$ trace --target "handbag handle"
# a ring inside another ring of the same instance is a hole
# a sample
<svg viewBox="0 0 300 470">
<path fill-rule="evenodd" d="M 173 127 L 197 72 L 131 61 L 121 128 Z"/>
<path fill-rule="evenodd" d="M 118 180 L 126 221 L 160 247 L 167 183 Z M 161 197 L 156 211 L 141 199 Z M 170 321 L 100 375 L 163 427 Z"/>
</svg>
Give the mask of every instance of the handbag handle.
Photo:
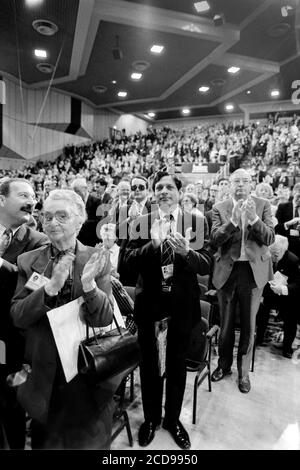
<svg viewBox="0 0 300 470">
<path fill-rule="evenodd" d="M 98 346 L 99 346 L 99 344 L 95 330 L 95 328 L 94 326 L 89 324 L 88 320 L 86 318 L 86 338 L 88 341 L 89 337 L 89 326 L 92 328 L 93 332 L 94 338 Z M 120 327 L 114 314 L 113 315 L 113 321 L 114 321 L 120 336 L 122 336 L 122 333 Z"/>
</svg>

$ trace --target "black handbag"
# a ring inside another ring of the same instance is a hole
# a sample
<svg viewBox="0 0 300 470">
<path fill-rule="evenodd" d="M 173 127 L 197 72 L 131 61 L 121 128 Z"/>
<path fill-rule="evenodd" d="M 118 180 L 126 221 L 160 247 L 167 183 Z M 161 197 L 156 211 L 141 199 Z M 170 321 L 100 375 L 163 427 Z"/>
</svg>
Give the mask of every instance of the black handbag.
<svg viewBox="0 0 300 470">
<path fill-rule="evenodd" d="M 93 337 L 89 337 L 88 328 L 88 323 L 87 328 L 86 339 L 82 341 L 79 346 L 78 361 L 78 373 L 86 376 L 86 378 L 94 382 L 98 382 L 122 373 L 134 368 L 140 363 L 140 350 L 137 337 L 133 335 L 126 329 L 120 327 L 114 316 L 114 321 L 117 328 L 104 333 L 100 333 L 96 334 L 94 327 L 92 325 Z"/>
</svg>

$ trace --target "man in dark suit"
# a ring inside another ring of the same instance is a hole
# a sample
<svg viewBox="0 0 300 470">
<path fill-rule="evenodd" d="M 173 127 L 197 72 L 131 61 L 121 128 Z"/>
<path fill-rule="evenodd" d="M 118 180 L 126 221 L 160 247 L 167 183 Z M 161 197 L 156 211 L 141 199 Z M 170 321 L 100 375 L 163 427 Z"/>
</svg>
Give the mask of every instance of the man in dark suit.
<svg viewBox="0 0 300 470">
<path fill-rule="evenodd" d="M 138 326 L 138 335 L 142 358 L 140 368 L 143 407 L 145 420 L 139 431 L 139 445 L 146 446 L 151 442 L 161 421 L 164 368 L 166 373 L 165 417 L 162 426 L 169 431 L 179 447 L 185 449 L 190 447 L 189 436 L 179 420 L 186 383 L 186 366 L 185 361 L 191 330 L 196 321 L 201 318 L 197 274 L 208 275 L 211 264 L 211 257 L 207 249 L 207 227 L 204 217 L 182 213 L 179 207 L 181 181 L 167 172 L 161 171 L 154 176 L 153 188 L 158 207 L 157 211 L 140 217 L 132 225 L 129 242 L 124 257 L 124 263 L 139 274 L 136 290 L 135 305 L 135 319 Z M 166 319 L 169 318 L 167 333 L 167 347 L 165 352 Z"/>
<path fill-rule="evenodd" d="M 100 204 L 100 200 L 96 197 L 89 193 L 89 191 L 86 179 L 83 177 L 77 177 L 72 181 L 71 188 L 78 194 L 79 194 L 85 204 L 86 211 L 87 215 L 87 219 L 82 226 L 77 238 L 85 245 L 90 246 L 95 246 L 99 241 L 96 230 L 98 221 L 97 218 L 97 210 Z"/>
<path fill-rule="evenodd" d="M 118 270 L 122 284 L 126 286 L 135 287 L 137 280 L 137 273 L 131 270 L 123 261 L 124 254 L 127 246 L 130 227 L 135 220 L 142 215 L 145 215 L 151 212 L 151 208 L 156 206 L 148 200 L 148 183 L 147 179 L 140 175 L 135 175 L 131 181 L 131 200 L 127 218 L 119 224 L 119 234 L 120 248 Z"/>
<path fill-rule="evenodd" d="M 300 183 L 296 183 L 293 189 L 293 200 L 291 201 L 279 204 L 276 214 L 276 217 L 278 221 L 278 225 L 276 227 L 276 233 L 287 237 L 289 242 L 289 250 L 292 252 L 300 259 Z"/>
<path fill-rule="evenodd" d="M 283 319 L 284 323 L 283 356 L 287 358 L 291 358 L 293 353 L 292 346 L 297 330 L 297 324 L 300 320 L 299 309 L 298 307 L 300 299 L 300 277 L 299 260 L 293 253 L 288 250 L 288 239 L 276 233 L 275 241 L 270 247 L 275 275 L 273 280 L 266 284 L 263 293 L 263 301 L 260 305 L 259 311 L 257 317 L 257 344 L 263 343 L 264 335 L 268 322 L 270 310 L 272 308 L 278 309 L 280 315 Z"/>
<path fill-rule="evenodd" d="M 33 189 L 27 180 L 7 178 L 0 186 L 0 296 L 1 300 L 0 331 L 1 350 L 0 369 L 0 393 L 1 397 L 0 412 L 9 446 L 13 449 L 22 449 L 25 445 L 25 417 L 23 412 L 18 406 L 11 390 L 7 389 L 5 382 L 7 376 L 21 369 L 24 356 L 24 338 L 20 331 L 13 326 L 9 313 L 11 300 L 16 286 L 17 278 L 17 270 L 16 263 L 19 255 L 48 243 L 48 238 L 43 234 L 31 229 L 26 225 L 30 218 L 36 201 Z"/>
<path fill-rule="evenodd" d="M 241 328 L 237 362 L 239 381 L 239 390 L 243 393 L 249 393 L 251 386 L 249 376 L 249 371 L 254 338 L 255 321 L 264 285 L 273 277 L 271 257 L 268 247 L 274 240 L 274 231 L 270 203 L 266 200 L 250 196 L 251 188 L 251 176 L 246 170 L 238 169 L 231 176 L 231 198 L 216 204 L 213 208 L 212 218 L 213 222 L 211 234 L 212 243 L 218 248 L 215 258 L 215 263 L 213 277 L 213 283 L 217 290 L 220 309 L 221 325 L 221 330 L 219 342 L 219 357 L 218 366 L 212 375 L 212 381 L 218 381 L 231 372 L 233 357 L 235 317 L 239 306 L 240 324 Z"/>
</svg>

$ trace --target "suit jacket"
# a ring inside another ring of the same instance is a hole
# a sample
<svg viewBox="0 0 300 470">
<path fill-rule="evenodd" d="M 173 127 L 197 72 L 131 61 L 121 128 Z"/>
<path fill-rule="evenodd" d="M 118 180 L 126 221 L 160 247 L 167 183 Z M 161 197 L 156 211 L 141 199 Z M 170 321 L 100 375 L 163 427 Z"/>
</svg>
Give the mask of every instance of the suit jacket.
<svg viewBox="0 0 300 470">
<path fill-rule="evenodd" d="M 294 218 L 294 214 L 293 203 L 294 202 L 290 201 L 288 202 L 279 204 L 277 209 L 276 216 L 278 223 L 276 227 L 275 232 L 288 238 L 289 242 L 289 250 L 293 252 L 299 259 L 300 256 L 300 237 L 296 236 L 290 235 L 290 230 L 297 227 L 290 227 L 287 231 L 284 226 L 284 223 Z"/>
<path fill-rule="evenodd" d="M 120 224 L 119 233 L 123 234 L 124 232 L 128 237 L 120 239 L 120 248 L 118 266 L 117 270 L 120 276 L 120 280 L 124 286 L 131 286 L 135 287 L 137 280 L 138 274 L 133 271 L 124 260 L 125 251 L 128 244 L 129 239 L 130 225 L 126 220 L 123 224 Z M 148 199 L 145 204 L 142 212 L 142 216 L 149 214 L 154 207 L 157 208 L 156 204 L 152 204 Z"/>
<path fill-rule="evenodd" d="M 218 251 L 215 255 L 215 263 L 213 277 L 213 284 L 218 289 L 222 288 L 231 274 L 234 262 L 238 259 L 240 255 L 242 236 L 242 232 L 240 228 L 234 226 L 230 220 L 231 218 L 233 206 L 233 200 L 231 198 L 213 205 L 212 220 L 211 240 L 214 245 L 218 247 Z M 245 239 L 245 251 L 251 266 L 257 287 L 263 287 L 268 280 L 272 279 L 273 274 L 272 269 L 271 255 L 267 247 L 274 242 L 274 230 L 270 203 L 266 200 L 261 198 L 253 197 L 256 205 L 256 212 L 259 218 L 251 227 L 250 223 L 246 228 Z"/>
<path fill-rule="evenodd" d="M 9 372 L 18 370 L 21 366 L 24 354 L 24 341 L 23 337 L 17 329 L 13 325 L 10 316 L 10 307 L 12 298 L 16 287 L 18 270 L 16 265 L 18 256 L 24 253 L 49 243 L 49 241 L 46 235 L 30 228 L 24 223 L 15 234 L 10 244 L 2 257 L 3 263 L 0 269 L 0 294 L 1 304 L 0 309 L 1 313 L 0 318 L 0 338 L 6 343 L 7 353 L 7 363 Z"/>
<path fill-rule="evenodd" d="M 177 231 L 184 235 L 187 228 L 202 231 L 202 240 L 199 244 L 191 239 L 191 244 L 195 249 L 191 249 L 187 258 L 175 253 L 173 280 L 171 292 L 171 305 L 172 317 L 179 322 L 182 333 L 182 338 L 186 338 L 192 326 L 201 316 L 199 297 L 199 287 L 196 274 L 204 275 L 209 273 L 212 259 L 208 249 L 208 232 L 206 218 L 193 215 L 179 213 L 177 224 Z M 155 248 L 151 240 L 150 230 L 153 222 L 159 216 L 157 212 L 153 212 L 136 220 L 132 230 L 130 239 L 124 255 L 124 262 L 134 271 L 138 274 L 134 311 L 137 324 L 152 322 L 160 318 L 161 312 L 160 296 L 161 292 L 161 248 Z M 135 237 L 134 233 L 139 233 L 140 237 Z"/>
<path fill-rule="evenodd" d="M 90 220 L 96 220 L 96 214 L 98 206 L 102 203 L 101 202 L 99 198 L 90 194 L 89 195 L 86 204 L 87 219 Z"/>
<path fill-rule="evenodd" d="M 43 273 L 47 277 L 51 277 L 52 265 L 48 263 L 51 258 L 51 247 L 50 245 L 19 256 L 18 263 L 19 272 L 17 288 L 12 302 L 11 315 L 16 326 L 26 330 L 26 360 L 31 364 L 32 370 L 28 377 L 27 381 L 18 388 L 18 400 L 31 417 L 42 422 L 46 422 L 53 387 L 59 359 L 54 339 L 47 315 L 48 311 L 55 307 L 55 298 L 49 298 L 42 287 L 35 291 L 31 291 L 25 287 L 26 282 L 34 272 Z M 87 293 L 83 292 L 80 278 L 85 264 L 95 250 L 90 247 L 86 247 L 77 241 L 74 269 L 74 276 L 72 298 L 73 300 L 83 295 L 84 301 L 82 312 L 83 316 L 88 317 L 90 325 L 99 326 L 105 326 L 111 323 L 113 310 L 109 299 L 111 295 L 110 276 L 110 263 L 108 257 L 103 277 L 96 279 L 98 287 Z"/>
<path fill-rule="evenodd" d="M 288 295 L 278 295 L 274 293 L 267 283 L 263 292 L 264 304 L 281 309 L 286 312 L 290 309 L 296 312 L 295 306 L 299 302 L 300 298 L 300 275 L 299 260 L 297 256 L 293 253 L 291 251 L 287 250 L 281 260 L 277 264 L 277 266 L 273 266 L 274 271 L 278 271 L 282 274 L 287 276 L 287 281 Z"/>
<path fill-rule="evenodd" d="M 97 234 L 97 226 L 98 220 L 96 215 L 99 207 L 101 203 L 99 199 L 95 196 L 89 195 L 86 203 L 86 207 L 87 219 L 82 226 L 78 235 L 78 240 L 83 244 L 89 246 L 95 246 L 99 241 Z"/>
</svg>

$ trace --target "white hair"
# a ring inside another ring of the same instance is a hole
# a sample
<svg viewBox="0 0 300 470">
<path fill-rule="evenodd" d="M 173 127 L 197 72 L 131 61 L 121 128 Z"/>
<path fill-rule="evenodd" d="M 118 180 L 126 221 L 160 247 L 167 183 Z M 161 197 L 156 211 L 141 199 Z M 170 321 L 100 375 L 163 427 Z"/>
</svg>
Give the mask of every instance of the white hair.
<svg viewBox="0 0 300 470">
<path fill-rule="evenodd" d="M 45 204 L 49 201 L 58 200 L 62 200 L 71 204 L 74 208 L 77 215 L 79 216 L 82 225 L 86 219 L 86 212 L 84 203 L 82 199 L 74 190 L 66 189 L 55 189 L 50 192 L 48 197 L 45 199 L 44 204 Z"/>
<path fill-rule="evenodd" d="M 276 233 L 274 243 L 271 245 L 270 245 L 269 249 L 272 250 L 272 248 L 277 249 L 275 248 L 279 248 L 282 250 L 287 251 L 288 249 L 289 244 L 288 239 L 287 237 L 277 234 Z"/>
</svg>

